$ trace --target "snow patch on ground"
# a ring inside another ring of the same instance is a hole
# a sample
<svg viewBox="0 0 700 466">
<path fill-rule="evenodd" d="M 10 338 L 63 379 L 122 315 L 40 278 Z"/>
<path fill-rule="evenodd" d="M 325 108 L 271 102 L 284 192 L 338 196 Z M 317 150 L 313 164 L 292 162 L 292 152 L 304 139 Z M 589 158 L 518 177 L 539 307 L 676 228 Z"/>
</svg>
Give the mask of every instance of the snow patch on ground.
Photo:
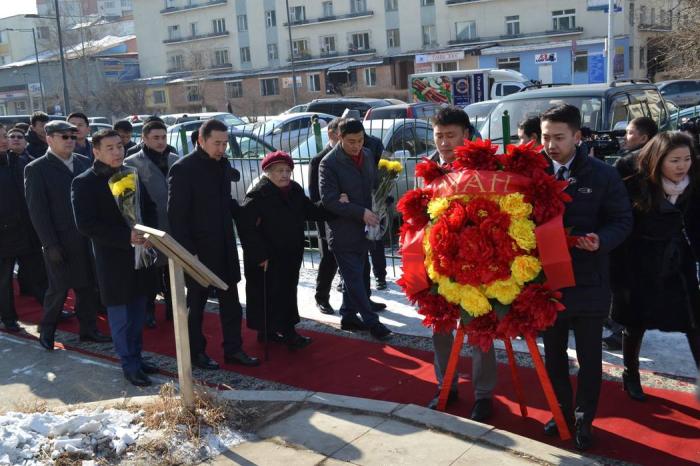
<svg viewBox="0 0 700 466">
<path fill-rule="evenodd" d="M 0 417 L 0 465 L 11 465 L 34 466 L 54 464 L 54 460 L 64 453 L 71 453 L 85 458 L 114 457 L 122 456 L 130 445 L 161 439 L 168 444 L 171 455 L 182 459 L 185 464 L 206 459 L 219 454 L 225 450 L 246 440 L 242 434 L 227 428 L 221 428 L 216 431 L 207 427 L 200 432 L 201 440 L 197 446 L 187 439 L 184 428 L 179 429 L 177 436 L 168 435 L 162 430 L 147 430 L 143 424 L 143 411 L 133 412 L 124 410 L 96 408 L 92 410 L 79 409 L 62 413 L 26 413 L 10 412 Z"/>
</svg>

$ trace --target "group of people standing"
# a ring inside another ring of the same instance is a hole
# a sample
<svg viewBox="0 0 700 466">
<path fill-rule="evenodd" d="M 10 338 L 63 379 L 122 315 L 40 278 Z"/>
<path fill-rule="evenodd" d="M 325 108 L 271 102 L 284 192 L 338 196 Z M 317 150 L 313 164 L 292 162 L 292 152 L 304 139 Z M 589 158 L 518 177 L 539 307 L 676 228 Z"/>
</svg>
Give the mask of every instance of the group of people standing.
<svg viewBox="0 0 700 466">
<path fill-rule="evenodd" d="M 650 118 L 638 118 L 629 123 L 625 144 L 627 151 L 614 167 L 590 156 L 588 148 L 581 142 L 581 113 L 573 105 L 560 105 L 519 124 L 521 144 L 533 139 L 541 144 L 552 175 L 569 182 L 566 191 L 573 199 L 565 206 L 564 225 L 578 239 L 571 253 L 576 285 L 562 290 L 565 310 L 559 314 L 554 325 L 543 333 L 546 367 L 559 403 L 578 448 L 586 451 L 593 443 L 592 426 L 600 394 L 602 375 L 602 334 L 604 322 L 609 318 L 622 327 L 622 345 L 624 361 L 623 388 L 633 400 L 645 401 L 639 373 L 639 355 L 643 334 L 650 329 L 685 333 L 696 365 L 700 364 L 700 293 L 697 264 L 700 257 L 700 188 L 697 170 L 697 149 L 692 138 L 680 132 L 657 132 L 656 124 Z M 432 159 L 448 167 L 454 159 L 454 150 L 468 134 L 467 127 L 468 118 L 461 109 L 445 108 L 433 119 L 433 130 L 437 150 Z M 492 415 L 492 392 L 496 382 L 494 349 L 485 353 L 473 347 L 473 383 L 476 396 L 471 418 L 482 422 Z M 452 335 L 436 333 L 433 337 L 438 385 L 442 382 L 452 342 Z M 570 380 L 567 350 L 570 330 L 574 333 L 579 370 L 575 394 Z M 545 426 L 546 435 L 558 435 L 556 423 L 551 419 Z M 458 398 L 456 382 L 449 392 L 448 404 Z M 437 396 L 428 406 L 437 407 Z"/>
</svg>

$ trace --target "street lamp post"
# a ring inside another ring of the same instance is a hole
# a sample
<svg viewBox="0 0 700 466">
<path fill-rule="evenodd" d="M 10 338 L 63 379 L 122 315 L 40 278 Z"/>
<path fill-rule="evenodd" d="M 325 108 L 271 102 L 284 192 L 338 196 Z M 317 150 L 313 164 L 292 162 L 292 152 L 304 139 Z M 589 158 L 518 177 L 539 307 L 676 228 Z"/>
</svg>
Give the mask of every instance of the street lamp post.
<svg viewBox="0 0 700 466">
<path fill-rule="evenodd" d="M 23 29 L 7 28 L 6 31 L 28 32 L 32 33 L 35 57 L 37 72 L 40 88 L 41 98 L 41 102 L 42 110 L 46 112 L 45 99 L 41 71 L 38 51 L 36 37 L 36 32 L 35 28 L 27 29 Z"/>
</svg>

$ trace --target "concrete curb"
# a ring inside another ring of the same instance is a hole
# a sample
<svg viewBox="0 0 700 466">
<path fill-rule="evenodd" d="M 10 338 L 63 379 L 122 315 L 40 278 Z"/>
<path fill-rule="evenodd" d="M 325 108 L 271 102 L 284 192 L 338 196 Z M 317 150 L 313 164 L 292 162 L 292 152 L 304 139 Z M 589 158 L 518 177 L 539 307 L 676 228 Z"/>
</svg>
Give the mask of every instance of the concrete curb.
<svg viewBox="0 0 700 466">
<path fill-rule="evenodd" d="M 596 460 L 515 434 L 495 428 L 489 425 L 411 404 L 402 404 L 320 392 L 296 391 L 235 391 L 219 392 L 223 399 L 231 401 L 279 402 L 298 403 L 303 406 L 308 404 L 324 407 L 345 409 L 370 414 L 378 414 L 449 434 L 463 439 L 498 447 L 520 456 L 533 459 L 544 463 L 571 466 L 592 466 L 601 464 Z"/>
</svg>

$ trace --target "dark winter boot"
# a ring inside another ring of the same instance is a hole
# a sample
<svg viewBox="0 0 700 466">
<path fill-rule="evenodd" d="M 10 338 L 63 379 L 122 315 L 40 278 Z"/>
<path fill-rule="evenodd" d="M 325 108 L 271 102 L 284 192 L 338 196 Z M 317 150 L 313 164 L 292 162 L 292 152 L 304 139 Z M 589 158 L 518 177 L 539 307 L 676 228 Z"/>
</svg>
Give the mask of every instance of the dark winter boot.
<svg viewBox="0 0 700 466">
<path fill-rule="evenodd" d="M 633 400 L 642 402 L 646 400 L 641 384 L 639 370 L 639 356 L 644 332 L 637 329 L 626 329 L 623 333 L 622 344 L 624 367 L 624 371 L 622 375 L 624 389 Z"/>
</svg>

